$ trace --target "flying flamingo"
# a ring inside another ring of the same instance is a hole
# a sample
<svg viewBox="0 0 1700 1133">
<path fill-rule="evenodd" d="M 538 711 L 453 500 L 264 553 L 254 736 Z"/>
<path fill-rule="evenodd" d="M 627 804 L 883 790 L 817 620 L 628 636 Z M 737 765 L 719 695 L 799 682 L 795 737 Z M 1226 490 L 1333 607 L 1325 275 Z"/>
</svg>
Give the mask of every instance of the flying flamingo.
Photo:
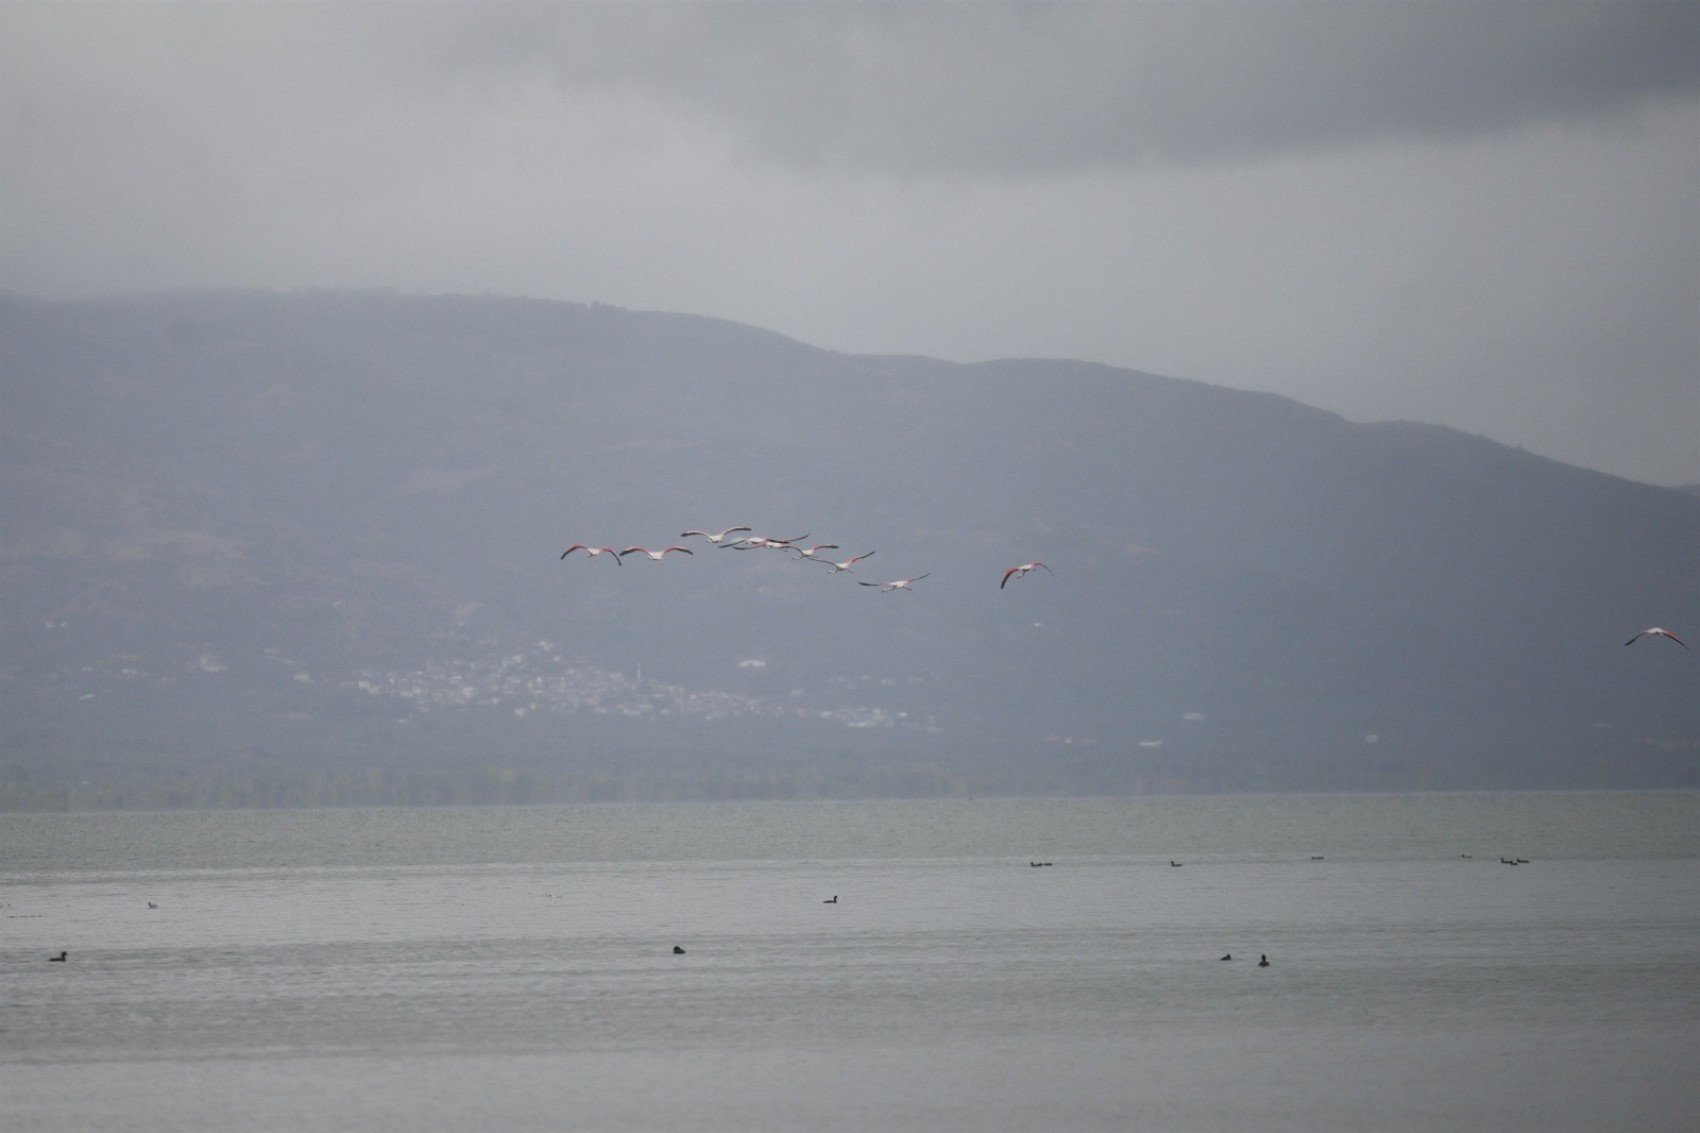
<svg viewBox="0 0 1700 1133">
<path fill-rule="evenodd" d="M 839 549 L 839 545 L 833 544 L 820 544 L 805 548 L 790 546 L 786 548 L 797 553 L 799 560 L 826 561 L 817 557 L 819 552 L 829 549 Z"/>
<path fill-rule="evenodd" d="M 700 530 L 693 530 L 682 533 L 680 537 L 701 536 L 705 538 L 712 544 L 719 545 L 733 532 L 747 532 L 753 530 L 748 526 L 735 526 L 727 528 L 716 533 L 712 533 Z"/>
<path fill-rule="evenodd" d="M 750 536 L 727 545 L 739 550 L 766 549 L 785 550 L 792 549 L 791 544 L 798 542 L 809 537 L 807 533 L 801 536 L 782 539 L 757 536 Z"/>
<path fill-rule="evenodd" d="M 876 553 L 874 550 L 839 562 L 814 557 L 811 561 L 817 561 L 829 566 L 832 574 L 843 572 L 849 572 L 853 564 L 866 558 Z"/>
<path fill-rule="evenodd" d="M 1655 626 L 1641 631 L 1624 644 L 1631 645 L 1643 637 L 1664 637 L 1684 647 L 1689 648 L 1676 635 L 1663 628 Z"/>
<path fill-rule="evenodd" d="M 859 582 L 860 585 L 868 587 L 880 587 L 883 594 L 899 590 L 910 590 L 912 584 L 928 576 L 931 572 L 926 572 L 919 576 L 882 582 Z"/>
<path fill-rule="evenodd" d="M 1044 569 L 1049 573 L 1053 573 L 1050 568 L 1040 561 L 1032 561 L 1009 568 L 1004 574 L 1000 586 L 1000 590 L 1013 578 L 1020 578 L 1037 569 Z"/>
<path fill-rule="evenodd" d="M 560 557 L 563 560 L 574 551 L 583 549 L 592 558 L 605 554 L 611 555 L 617 564 L 621 563 L 619 553 L 609 546 L 593 547 L 579 543 L 575 543 L 567 548 Z"/>
<path fill-rule="evenodd" d="M 695 553 L 680 545 L 670 545 L 658 551 L 650 550 L 640 546 L 629 547 L 619 552 L 620 557 L 634 553 L 641 553 L 653 561 L 661 562 L 666 554 L 670 552 L 681 552 L 691 556 Z"/>
</svg>

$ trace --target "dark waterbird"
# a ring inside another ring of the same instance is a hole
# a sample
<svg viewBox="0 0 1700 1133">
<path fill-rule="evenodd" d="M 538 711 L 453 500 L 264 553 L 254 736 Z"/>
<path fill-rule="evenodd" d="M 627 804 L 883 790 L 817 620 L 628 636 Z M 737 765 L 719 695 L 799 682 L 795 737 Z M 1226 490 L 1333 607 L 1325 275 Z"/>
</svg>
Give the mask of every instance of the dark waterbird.
<svg viewBox="0 0 1700 1133">
<path fill-rule="evenodd" d="M 66 962 L 68 955 L 67 951 L 62 951 L 59 955 L 48 958 L 49 962 Z"/>
</svg>

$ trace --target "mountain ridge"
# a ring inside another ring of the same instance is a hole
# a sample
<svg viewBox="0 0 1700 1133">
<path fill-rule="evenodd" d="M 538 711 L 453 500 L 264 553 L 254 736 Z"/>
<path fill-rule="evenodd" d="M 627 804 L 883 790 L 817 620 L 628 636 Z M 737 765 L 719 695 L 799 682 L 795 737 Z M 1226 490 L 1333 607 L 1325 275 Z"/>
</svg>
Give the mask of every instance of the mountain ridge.
<svg viewBox="0 0 1700 1133">
<path fill-rule="evenodd" d="M 1567 465 L 1438 425 L 1355 422 L 1286 398 L 1070 360 L 1010 359 L 971 363 L 827 351 L 726 320 L 535 300 L 333 292 L 218 292 L 75 304 L 0 298 L 5 413 L 0 552 L 6 779 L 19 806 L 72 782 L 126 782 L 132 795 L 164 776 L 227 777 L 257 748 L 288 770 L 350 775 L 501 767 L 564 784 L 597 774 L 631 792 L 692 793 L 691 747 L 727 790 L 850 794 L 898 781 L 949 792 L 1696 784 L 1694 669 L 1620 642 L 1644 623 L 1696 624 L 1700 499 Z M 771 553 L 715 550 L 614 566 L 557 558 L 569 542 L 664 545 L 686 529 L 737 522 L 879 553 L 847 578 Z M 933 571 L 914 594 L 879 595 L 849 582 L 877 578 Z M 1037 556 L 1058 572 L 996 589 L 1003 568 Z M 495 692 L 520 671 L 554 700 Z M 446 691 L 454 673 L 484 693 L 460 703 Z"/>
</svg>

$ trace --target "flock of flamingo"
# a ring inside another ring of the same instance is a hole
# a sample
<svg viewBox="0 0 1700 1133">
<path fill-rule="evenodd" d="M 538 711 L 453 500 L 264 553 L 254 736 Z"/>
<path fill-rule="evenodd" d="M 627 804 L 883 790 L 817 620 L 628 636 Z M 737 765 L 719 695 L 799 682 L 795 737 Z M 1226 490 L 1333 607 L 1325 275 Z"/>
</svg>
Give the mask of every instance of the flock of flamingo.
<svg viewBox="0 0 1700 1133">
<path fill-rule="evenodd" d="M 877 553 L 872 550 L 837 562 L 823 552 L 840 550 L 839 545 L 828 543 L 800 546 L 809 534 L 788 538 L 778 538 L 754 535 L 751 526 L 732 526 L 719 531 L 691 530 L 681 533 L 680 538 L 700 537 L 721 550 L 774 550 L 794 554 L 797 560 L 820 563 L 829 567 L 831 574 L 851 573 L 853 566 Z M 583 551 L 590 559 L 607 555 L 620 566 L 627 555 L 640 554 L 656 562 L 662 562 L 669 553 L 694 554 L 693 550 L 678 543 L 654 550 L 636 544 L 617 551 L 614 547 L 572 543 L 559 557 L 564 560 L 576 551 Z M 858 581 L 859 585 L 878 589 L 882 593 L 912 590 L 913 584 L 930 576 L 930 571 L 915 576 L 881 581 Z M 1010 582 L 1042 569 L 1049 574 L 1055 574 L 1045 563 L 1035 560 L 1011 566 L 1003 572 L 999 585 L 1000 591 Z M 1652 626 L 1637 633 L 1623 644 L 1630 646 L 1644 638 L 1665 638 L 1686 649 L 1690 648 L 1676 634 L 1662 627 Z"/>
<path fill-rule="evenodd" d="M 701 537 L 720 549 L 778 551 L 793 554 L 797 561 L 815 562 L 827 566 L 830 574 L 853 573 L 853 566 L 877 553 L 869 551 L 838 561 L 824 553 L 841 549 L 838 544 L 824 543 L 802 546 L 808 534 L 787 538 L 757 536 L 749 526 L 733 526 L 718 531 L 692 530 L 682 532 L 680 538 Z M 576 551 L 583 551 L 590 559 L 608 554 L 616 564 L 622 565 L 626 555 L 640 554 L 655 562 L 662 562 L 669 553 L 695 555 L 692 549 L 680 544 L 673 544 L 656 550 L 636 545 L 617 550 L 613 547 L 573 543 L 559 557 L 564 560 Z M 930 571 L 915 576 L 879 581 L 856 580 L 860 586 L 876 588 L 882 593 L 912 590 L 913 584 L 930 576 Z M 1007 568 L 999 584 L 1000 590 L 1010 581 L 1041 569 L 1054 574 L 1044 562 L 1032 561 Z"/>
</svg>

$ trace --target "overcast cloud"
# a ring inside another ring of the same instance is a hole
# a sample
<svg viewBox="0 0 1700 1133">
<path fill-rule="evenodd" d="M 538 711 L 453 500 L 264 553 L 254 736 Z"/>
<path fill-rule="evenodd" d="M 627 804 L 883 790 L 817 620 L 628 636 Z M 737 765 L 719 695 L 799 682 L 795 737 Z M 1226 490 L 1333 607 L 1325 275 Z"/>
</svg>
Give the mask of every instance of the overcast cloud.
<svg viewBox="0 0 1700 1133">
<path fill-rule="evenodd" d="M 53 297 L 212 286 L 343 287 L 520 294 L 723 316 L 845 351 L 925 353 L 964 361 L 1011 355 L 1068 356 L 1280 393 L 1360 419 L 1409 418 L 1450 424 L 1587 466 L 1658 483 L 1700 482 L 1700 3 L 754 4 L 35 4 L 0 5 L 0 287 Z"/>
</svg>

